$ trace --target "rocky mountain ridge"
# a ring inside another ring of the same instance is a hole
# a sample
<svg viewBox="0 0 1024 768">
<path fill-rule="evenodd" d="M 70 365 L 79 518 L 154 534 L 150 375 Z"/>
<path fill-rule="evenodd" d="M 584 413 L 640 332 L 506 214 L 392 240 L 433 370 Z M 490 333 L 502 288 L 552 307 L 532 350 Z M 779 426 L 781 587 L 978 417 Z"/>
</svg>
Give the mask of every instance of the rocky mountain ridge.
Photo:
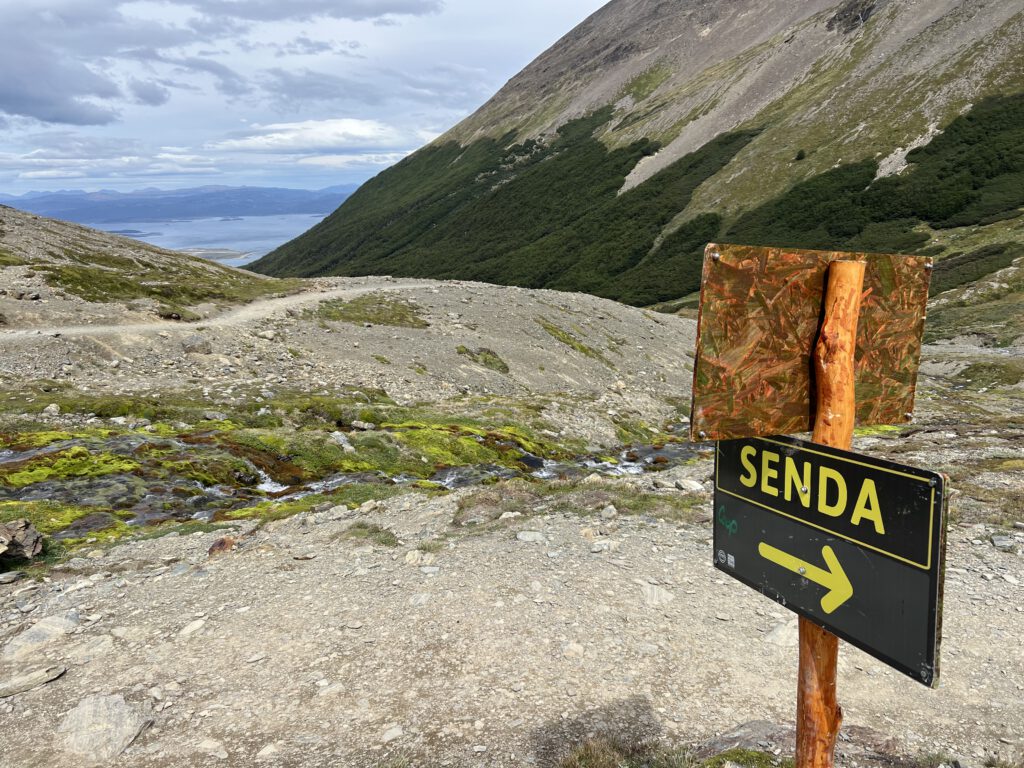
<svg viewBox="0 0 1024 768">
<path fill-rule="evenodd" d="M 614 0 L 588 19 L 520 73 L 482 108 L 431 144 L 365 184 L 350 200 L 316 227 L 251 265 L 256 271 L 282 276 L 383 274 L 473 280 L 592 293 L 639 306 L 678 298 L 697 290 L 702 246 L 710 240 L 768 245 L 890 252 L 919 252 L 976 266 L 989 263 L 984 248 L 1021 243 L 1020 214 L 1024 199 L 1021 125 L 1024 121 L 1023 2 L 902 1 L 789 3 Z"/>
</svg>

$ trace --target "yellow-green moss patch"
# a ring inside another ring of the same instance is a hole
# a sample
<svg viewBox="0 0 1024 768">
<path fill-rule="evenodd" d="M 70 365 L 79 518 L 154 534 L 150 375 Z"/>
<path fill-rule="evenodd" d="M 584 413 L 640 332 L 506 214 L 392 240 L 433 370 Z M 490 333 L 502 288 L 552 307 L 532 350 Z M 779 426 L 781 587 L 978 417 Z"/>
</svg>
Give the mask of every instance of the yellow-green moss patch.
<svg viewBox="0 0 1024 768">
<path fill-rule="evenodd" d="M 110 453 L 93 453 L 80 445 L 60 452 L 31 461 L 23 465 L 15 465 L 13 471 L 0 469 L 0 481 L 9 486 L 17 488 L 48 480 L 76 477 L 96 477 L 114 474 L 132 472 L 139 469 L 140 465 L 134 460 Z"/>
</svg>

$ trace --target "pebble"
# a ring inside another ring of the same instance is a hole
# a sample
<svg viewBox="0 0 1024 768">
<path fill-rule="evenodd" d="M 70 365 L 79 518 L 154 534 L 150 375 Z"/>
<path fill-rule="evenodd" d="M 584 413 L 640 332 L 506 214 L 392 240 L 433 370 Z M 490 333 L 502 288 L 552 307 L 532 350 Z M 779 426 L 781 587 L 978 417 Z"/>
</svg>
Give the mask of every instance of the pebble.
<svg viewBox="0 0 1024 768">
<path fill-rule="evenodd" d="M 384 732 L 381 738 L 382 743 L 388 743 L 397 739 L 404 735 L 404 731 L 401 726 L 395 725 Z"/>
<path fill-rule="evenodd" d="M 272 743 L 265 746 L 257 753 L 256 758 L 258 760 L 267 760 L 275 758 L 280 754 L 281 750 L 276 743 Z"/>
<path fill-rule="evenodd" d="M 645 602 L 649 607 L 659 607 L 665 605 L 674 599 L 674 594 L 659 586 L 647 583 L 641 583 L 641 589 L 642 595 Z"/>
<path fill-rule="evenodd" d="M 545 536 L 541 531 L 527 530 L 518 532 L 516 535 L 517 540 L 528 543 L 543 543 L 547 541 Z"/>
<path fill-rule="evenodd" d="M 699 482 L 695 480 L 686 478 L 688 479 L 681 479 L 676 481 L 675 486 L 678 490 L 690 493 L 701 493 L 704 489 L 703 485 Z"/>
<path fill-rule="evenodd" d="M 22 573 L 17 571 L 9 571 L 11 572 L 0 573 L 0 584 L 10 584 L 22 578 Z"/>
<path fill-rule="evenodd" d="M 619 514 L 615 506 L 611 504 L 607 504 L 601 511 L 600 515 L 602 519 L 607 520 L 614 519 Z"/>
<path fill-rule="evenodd" d="M 227 759 L 228 754 L 222 743 L 213 739 L 206 739 L 197 744 L 197 750 L 205 754 L 222 760 Z"/>
<path fill-rule="evenodd" d="M 202 629 L 205 624 L 205 619 L 196 619 L 183 627 L 178 634 L 182 637 L 186 637 L 196 633 L 197 632 Z"/>
</svg>

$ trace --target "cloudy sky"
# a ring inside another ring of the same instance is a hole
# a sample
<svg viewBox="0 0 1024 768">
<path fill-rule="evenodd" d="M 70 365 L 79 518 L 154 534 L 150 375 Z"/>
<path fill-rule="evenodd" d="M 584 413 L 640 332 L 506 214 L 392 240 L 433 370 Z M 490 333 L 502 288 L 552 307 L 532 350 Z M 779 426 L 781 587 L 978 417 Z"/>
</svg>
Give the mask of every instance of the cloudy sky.
<svg viewBox="0 0 1024 768">
<path fill-rule="evenodd" d="M 0 0 L 0 193 L 17 194 L 34 190 L 110 188 L 125 191 L 148 186 L 171 188 L 206 184 L 269 185 L 315 188 L 365 180 L 471 113 L 522 67 L 607 0 L 519 0 L 513 4 L 463 0 Z"/>
</svg>

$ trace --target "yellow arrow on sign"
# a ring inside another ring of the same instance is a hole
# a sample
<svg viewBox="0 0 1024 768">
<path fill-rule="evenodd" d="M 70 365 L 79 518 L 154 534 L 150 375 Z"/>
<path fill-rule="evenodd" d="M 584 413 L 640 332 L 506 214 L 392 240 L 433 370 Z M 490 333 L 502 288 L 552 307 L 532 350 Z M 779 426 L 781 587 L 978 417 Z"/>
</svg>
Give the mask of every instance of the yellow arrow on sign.
<svg viewBox="0 0 1024 768">
<path fill-rule="evenodd" d="M 815 566 L 765 543 L 761 542 L 758 549 L 761 556 L 828 589 L 827 594 L 821 598 L 821 608 L 826 614 L 830 614 L 853 596 L 853 587 L 832 548 L 826 545 L 822 547 L 822 554 L 828 570 Z"/>
</svg>

